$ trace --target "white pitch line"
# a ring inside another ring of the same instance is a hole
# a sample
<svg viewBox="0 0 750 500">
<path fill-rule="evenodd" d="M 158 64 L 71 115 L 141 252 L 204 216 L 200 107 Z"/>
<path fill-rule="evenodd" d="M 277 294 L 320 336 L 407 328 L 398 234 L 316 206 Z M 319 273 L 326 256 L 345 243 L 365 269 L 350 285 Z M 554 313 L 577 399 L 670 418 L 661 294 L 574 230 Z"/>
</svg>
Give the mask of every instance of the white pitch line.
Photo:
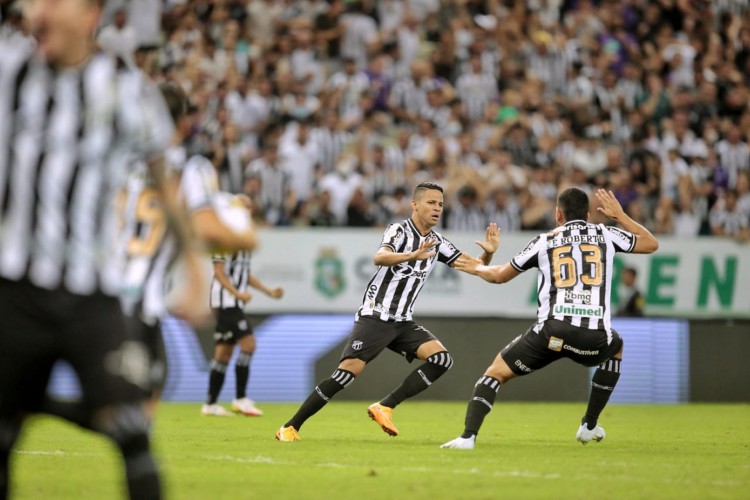
<svg viewBox="0 0 750 500">
<path fill-rule="evenodd" d="M 247 458 L 228 455 L 205 457 L 210 460 L 221 461 L 227 461 L 239 463 L 257 463 L 282 466 L 310 466 L 322 468 L 358 469 L 367 468 L 368 466 L 337 463 L 331 462 L 315 463 L 315 464 L 278 460 L 264 456 L 249 457 Z M 464 475 L 472 475 L 483 474 L 482 470 L 478 468 L 464 469 L 446 469 L 422 466 L 400 467 L 399 471 L 435 473 L 446 473 Z M 562 475 L 555 473 L 549 473 L 545 474 L 531 471 L 525 471 L 512 470 L 508 471 L 494 471 L 490 473 L 483 473 L 492 477 L 518 477 L 540 479 L 560 479 Z"/>
<path fill-rule="evenodd" d="M 97 456 L 102 456 L 102 454 L 96 453 L 69 452 L 67 452 L 60 450 L 14 450 L 14 453 L 18 454 L 22 454 L 40 456 L 86 456 L 90 457 Z"/>
</svg>

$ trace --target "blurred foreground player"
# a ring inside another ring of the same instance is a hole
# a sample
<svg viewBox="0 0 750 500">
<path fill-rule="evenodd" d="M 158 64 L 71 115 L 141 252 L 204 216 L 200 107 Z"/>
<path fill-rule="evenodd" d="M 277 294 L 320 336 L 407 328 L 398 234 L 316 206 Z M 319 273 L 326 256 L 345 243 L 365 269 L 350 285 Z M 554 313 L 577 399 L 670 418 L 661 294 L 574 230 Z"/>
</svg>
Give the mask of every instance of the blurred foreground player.
<svg viewBox="0 0 750 500">
<path fill-rule="evenodd" d="M 624 341 L 611 326 L 611 306 L 610 301 L 614 256 L 616 252 L 653 253 L 658 249 L 658 242 L 648 230 L 628 217 L 611 191 L 598 190 L 596 194 L 602 214 L 618 222 L 624 229 L 589 223 L 589 199 L 585 192 L 577 188 L 569 188 L 559 194 L 556 211 L 557 228 L 536 237 L 507 264 L 489 267 L 467 255 L 460 256 L 455 266 L 459 270 L 478 276 L 491 283 L 506 283 L 528 269 L 538 268 L 538 322 L 506 346 L 477 382 L 466 412 L 464 432 L 461 436 L 442 445 L 443 448 L 474 449 L 477 434 L 485 417 L 491 410 L 501 385 L 516 377 L 529 374 L 565 357 L 585 366 L 599 366 L 593 375 L 588 406 L 575 438 L 583 444 L 593 441 L 601 441 L 606 433 L 598 423 L 598 419 L 619 379 Z"/>
<path fill-rule="evenodd" d="M 147 160 L 162 188 L 161 154 L 169 144 L 173 126 L 158 90 L 136 72 L 119 71 L 113 59 L 92 53 L 92 35 L 100 17 L 101 5 L 94 0 L 29 0 L 25 12 L 35 43 L 24 40 L 0 40 L 0 251 L 0 465 L 0 498 L 8 497 L 11 450 L 20 433 L 25 415 L 39 410 L 53 363 L 62 358 L 70 363 L 79 378 L 93 428 L 112 439 L 123 457 L 130 498 L 148 499 L 161 497 L 158 469 L 150 451 L 147 419 L 142 403 L 142 390 L 147 384 L 147 359 L 140 343 L 128 338 L 118 297 L 123 272 L 113 257 L 116 228 L 114 204 L 115 191 L 124 182 L 130 157 L 134 154 Z M 187 245 L 187 232 L 176 222 L 181 245 Z"/>
</svg>

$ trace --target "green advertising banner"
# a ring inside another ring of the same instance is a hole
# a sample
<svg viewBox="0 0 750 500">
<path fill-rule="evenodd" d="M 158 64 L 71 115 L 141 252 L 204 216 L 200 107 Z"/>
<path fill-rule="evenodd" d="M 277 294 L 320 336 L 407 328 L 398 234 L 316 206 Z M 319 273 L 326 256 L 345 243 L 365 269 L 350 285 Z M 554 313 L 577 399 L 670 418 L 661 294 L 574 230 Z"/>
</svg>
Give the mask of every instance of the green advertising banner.
<svg viewBox="0 0 750 500">
<path fill-rule="evenodd" d="M 382 230 L 312 229 L 274 229 L 261 231 L 261 247 L 253 257 L 253 272 L 267 284 L 283 286 L 286 290 L 284 300 L 275 301 L 256 293 L 247 310 L 259 313 L 302 312 L 355 313 L 364 295 L 367 284 L 375 269 L 372 259 L 379 246 Z M 619 280 L 621 268 L 627 266 L 637 270 L 637 286 L 645 298 L 647 315 L 690 318 L 703 317 L 750 317 L 750 246 L 719 238 L 681 239 L 660 238 L 660 250 L 652 255 L 617 254 L 612 300 L 617 305 L 621 294 Z M 505 285 L 493 285 L 440 264 L 429 278 L 415 306 L 415 315 L 454 316 L 535 317 L 537 272 L 527 272 Z M 517 233 L 502 236 L 501 247 L 492 264 L 504 263 L 524 247 L 535 234 Z M 445 232 L 446 236 L 461 250 L 477 256 L 482 252 L 473 241 L 483 238 L 483 234 Z"/>
</svg>

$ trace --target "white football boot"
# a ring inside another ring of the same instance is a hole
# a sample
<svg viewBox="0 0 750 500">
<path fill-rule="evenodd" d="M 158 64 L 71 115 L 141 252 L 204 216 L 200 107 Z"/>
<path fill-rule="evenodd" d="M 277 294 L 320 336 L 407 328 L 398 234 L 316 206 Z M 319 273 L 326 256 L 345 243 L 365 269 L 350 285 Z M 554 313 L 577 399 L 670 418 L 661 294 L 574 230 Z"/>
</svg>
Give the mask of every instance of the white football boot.
<svg viewBox="0 0 750 500">
<path fill-rule="evenodd" d="M 471 436 L 473 437 L 467 438 L 458 437 L 440 446 L 440 448 L 455 449 L 474 449 L 475 444 L 476 436 Z"/>
<path fill-rule="evenodd" d="M 216 404 L 204 404 L 201 410 L 201 414 L 205 416 L 233 417 L 234 415 L 226 410 L 223 406 Z"/>
<path fill-rule="evenodd" d="M 589 430 L 585 423 L 581 425 L 576 434 L 576 440 L 580 442 L 585 445 L 589 442 L 594 441 L 598 442 L 602 441 L 606 437 L 606 433 L 604 429 L 597 424 L 594 429 Z"/>
<path fill-rule="evenodd" d="M 254 401 L 250 400 L 250 399 L 246 397 L 241 399 L 235 399 L 232 403 L 230 408 L 233 412 L 242 414 L 248 416 L 259 416 L 263 415 L 263 411 L 259 409 L 254 405 Z"/>
</svg>

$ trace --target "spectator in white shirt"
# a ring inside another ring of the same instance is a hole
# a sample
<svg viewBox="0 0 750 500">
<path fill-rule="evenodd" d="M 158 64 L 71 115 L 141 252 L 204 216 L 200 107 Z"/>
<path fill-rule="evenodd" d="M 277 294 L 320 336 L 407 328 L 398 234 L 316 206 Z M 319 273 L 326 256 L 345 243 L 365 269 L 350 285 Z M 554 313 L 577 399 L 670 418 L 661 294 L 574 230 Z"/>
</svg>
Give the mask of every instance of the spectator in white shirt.
<svg viewBox="0 0 750 500">
<path fill-rule="evenodd" d="M 138 40 L 135 28 L 128 24 L 128 16 L 125 8 L 120 8 L 114 14 L 113 23 L 104 27 L 100 32 L 97 38 L 97 42 L 100 48 L 113 56 L 120 58 L 129 68 L 135 68 L 135 52 L 138 47 Z"/>
<path fill-rule="evenodd" d="M 282 168 L 290 175 L 291 185 L 298 202 L 304 202 L 309 198 L 316 182 L 316 172 L 319 161 L 319 154 L 318 147 L 315 141 L 310 140 L 309 133 L 309 125 L 305 122 L 290 122 L 280 140 L 279 153 L 279 158 Z"/>
</svg>

